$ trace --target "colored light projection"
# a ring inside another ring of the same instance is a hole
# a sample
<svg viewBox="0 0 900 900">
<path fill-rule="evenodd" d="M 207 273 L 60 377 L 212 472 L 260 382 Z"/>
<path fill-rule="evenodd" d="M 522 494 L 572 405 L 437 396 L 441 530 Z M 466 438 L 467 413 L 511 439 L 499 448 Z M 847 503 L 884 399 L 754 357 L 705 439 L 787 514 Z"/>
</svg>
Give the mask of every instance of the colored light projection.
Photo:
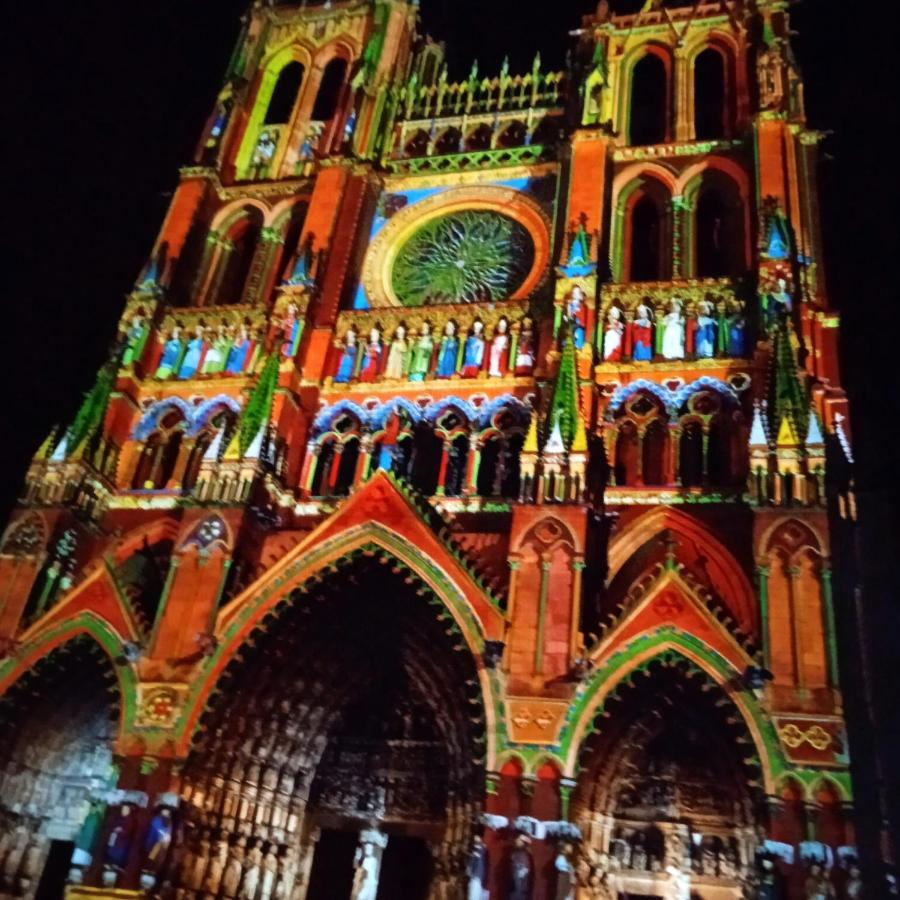
<svg viewBox="0 0 900 900">
<path fill-rule="evenodd" d="M 405 306 L 418 306 L 435 303 L 469 303 L 507 297 L 518 289 L 532 268 L 534 257 L 534 247 L 528 231 L 518 222 L 500 213 L 488 210 L 466 210 L 430 220 L 409 238 L 399 251 L 391 274 L 394 291 Z"/>
</svg>

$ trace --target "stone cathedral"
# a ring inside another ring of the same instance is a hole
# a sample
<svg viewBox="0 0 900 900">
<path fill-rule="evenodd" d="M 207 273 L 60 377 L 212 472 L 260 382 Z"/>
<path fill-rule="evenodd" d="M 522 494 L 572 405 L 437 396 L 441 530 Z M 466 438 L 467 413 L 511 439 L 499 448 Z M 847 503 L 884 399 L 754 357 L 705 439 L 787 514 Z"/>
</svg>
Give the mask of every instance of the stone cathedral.
<svg viewBox="0 0 900 900">
<path fill-rule="evenodd" d="M 81 406 L 38 448 L 0 545 L 0 898 L 150 897 L 177 900 L 668 900 L 858 896 L 850 758 L 842 711 L 830 544 L 853 515 L 851 436 L 837 362 L 838 317 L 827 295 L 815 177 L 820 134 L 808 127 L 786 0 L 623 0 L 553 27 L 572 31 L 567 67 L 449 71 L 444 45 L 420 33 L 416 0 L 254 2 L 191 164 L 182 169 L 156 244 L 125 303 L 117 339 Z"/>
</svg>

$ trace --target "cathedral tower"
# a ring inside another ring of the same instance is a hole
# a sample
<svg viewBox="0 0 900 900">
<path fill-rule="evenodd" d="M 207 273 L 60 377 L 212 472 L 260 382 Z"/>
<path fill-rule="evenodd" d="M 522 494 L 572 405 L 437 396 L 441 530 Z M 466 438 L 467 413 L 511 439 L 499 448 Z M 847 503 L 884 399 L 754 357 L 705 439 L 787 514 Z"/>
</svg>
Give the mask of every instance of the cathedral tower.
<svg viewBox="0 0 900 900">
<path fill-rule="evenodd" d="M 846 401 L 837 373 L 837 315 L 827 298 L 814 178 L 819 134 L 808 129 L 785 1 L 602 3 L 580 23 L 567 70 L 480 71 L 453 81 L 441 46 L 417 33 L 417 3 L 404 0 L 254 3 L 191 165 L 184 168 L 148 264 L 127 299 L 116 344 L 79 410 L 38 449 L 0 548 L 0 897 L 32 898 L 67 881 L 68 895 L 324 900 L 655 896 L 739 899 L 756 883 L 800 898 L 811 878 L 845 889 L 854 844 L 849 754 L 843 724 L 832 580 L 829 510 L 852 517 Z"/>
</svg>

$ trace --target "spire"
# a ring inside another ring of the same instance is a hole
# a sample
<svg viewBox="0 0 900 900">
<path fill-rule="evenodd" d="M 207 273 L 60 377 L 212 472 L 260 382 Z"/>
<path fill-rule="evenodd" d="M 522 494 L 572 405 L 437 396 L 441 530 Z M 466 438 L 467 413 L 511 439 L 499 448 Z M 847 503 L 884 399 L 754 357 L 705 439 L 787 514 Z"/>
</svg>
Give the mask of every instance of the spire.
<svg viewBox="0 0 900 900">
<path fill-rule="evenodd" d="M 102 425 L 114 385 L 118 367 L 117 360 L 113 357 L 102 367 L 91 390 L 84 395 L 83 401 L 71 425 L 67 430 L 54 456 L 62 452 L 66 457 L 79 452 L 87 441 L 93 436 Z M 64 444 L 66 449 L 61 450 Z"/>
<path fill-rule="evenodd" d="M 762 409 L 760 403 L 756 402 L 754 405 L 754 411 L 749 442 L 750 448 L 768 449 L 768 437 L 766 431 Z"/>
<path fill-rule="evenodd" d="M 807 450 L 814 449 L 818 450 L 823 447 L 825 442 L 816 412 L 811 408 L 809 414 L 809 419 L 805 444 Z"/>
<path fill-rule="evenodd" d="M 275 390 L 278 384 L 279 360 L 277 353 L 271 353 L 264 366 L 258 382 L 250 396 L 239 425 L 239 447 L 242 457 L 246 455 L 253 445 L 262 434 L 269 421 L 272 409 Z"/>
<path fill-rule="evenodd" d="M 550 447 L 557 435 L 563 447 L 570 452 L 583 453 L 587 448 L 587 436 L 583 418 L 581 414 L 576 350 L 573 339 L 569 336 L 565 340 L 546 422 L 552 431 L 544 448 L 544 452 L 551 452 Z"/>
<path fill-rule="evenodd" d="M 778 443 L 801 443 L 805 438 L 808 423 L 809 403 L 797 363 L 795 349 L 797 342 L 790 320 L 784 317 L 776 326 L 771 341 L 769 384 L 769 411 L 770 433 L 778 434 Z"/>
</svg>

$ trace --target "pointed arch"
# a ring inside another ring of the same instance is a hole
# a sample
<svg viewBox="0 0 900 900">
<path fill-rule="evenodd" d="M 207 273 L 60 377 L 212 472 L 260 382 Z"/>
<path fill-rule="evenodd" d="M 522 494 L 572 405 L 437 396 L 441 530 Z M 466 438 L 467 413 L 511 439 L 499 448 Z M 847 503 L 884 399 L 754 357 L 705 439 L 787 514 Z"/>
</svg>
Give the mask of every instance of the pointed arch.
<svg viewBox="0 0 900 900">
<path fill-rule="evenodd" d="M 84 611 L 47 629 L 42 629 L 29 638 L 27 634 L 15 657 L 0 663 L 0 698 L 25 674 L 46 658 L 66 644 L 85 634 L 94 640 L 109 658 L 116 675 L 120 694 L 120 719 L 118 724 L 119 738 L 124 738 L 135 719 L 139 680 L 134 664 L 122 662 L 122 650 L 125 642 L 135 639 L 133 635 L 123 636 L 104 619 L 92 611 Z"/>
<path fill-rule="evenodd" d="M 773 793 L 778 779 L 785 770 L 785 762 L 780 752 L 774 728 L 760 705 L 750 693 L 734 691 L 733 682 L 741 674 L 723 658 L 694 637 L 665 627 L 643 635 L 630 643 L 624 652 L 618 652 L 607 658 L 595 670 L 567 720 L 560 738 L 567 777 L 575 777 L 578 771 L 581 752 L 592 731 L 593 720 L 602 710 L 604 703 L 633 672 L 668 654 L 675 654 L 698 668 L 725 693 L 738 712 L 760 762 L 766 794 Z"/>
<path fill-rule="evenodd" d="M 710 530 L 697 519 L 675 508 L 659 506 L 631 520 L 611 541 L 608 558 L 608 580 L 610 584 L 632 557 L 648 542 L 667 531 L 690 542 L 701 549 L 707 560 L 707 571 L 713 587 L 735 614 L 742 629 L 749 633 L 756 633 L 757 611 L 756 593 L 741 564 Z"/>
<path fill-rule="evenodd" d="M 294 591 L 332 571 L 355 554 L 383 555 L 405 570 L 439 601 L 453 619 L 471 653 L 477 670 L 489 718 L 497 707 L 493 696 L 494 686 L 482 657 L 486 642 L 503 640 L 505 621 L 498 603 L 440 540 L 386 474 L 379 472 L 332 516 L 246 590 L 220 611 L 215 629 L 219 643 L 215 654 L 209 658 L 180 721 L 180 749 L 184 752 L 219 676 L 247 639 L 279 605 L 290 601 Z M 489 760 L 496 756 L 496 748 L 489 738 Z M 487 734 L 492 735 L 495 727 L 490 722 Z"/>
</svg>

